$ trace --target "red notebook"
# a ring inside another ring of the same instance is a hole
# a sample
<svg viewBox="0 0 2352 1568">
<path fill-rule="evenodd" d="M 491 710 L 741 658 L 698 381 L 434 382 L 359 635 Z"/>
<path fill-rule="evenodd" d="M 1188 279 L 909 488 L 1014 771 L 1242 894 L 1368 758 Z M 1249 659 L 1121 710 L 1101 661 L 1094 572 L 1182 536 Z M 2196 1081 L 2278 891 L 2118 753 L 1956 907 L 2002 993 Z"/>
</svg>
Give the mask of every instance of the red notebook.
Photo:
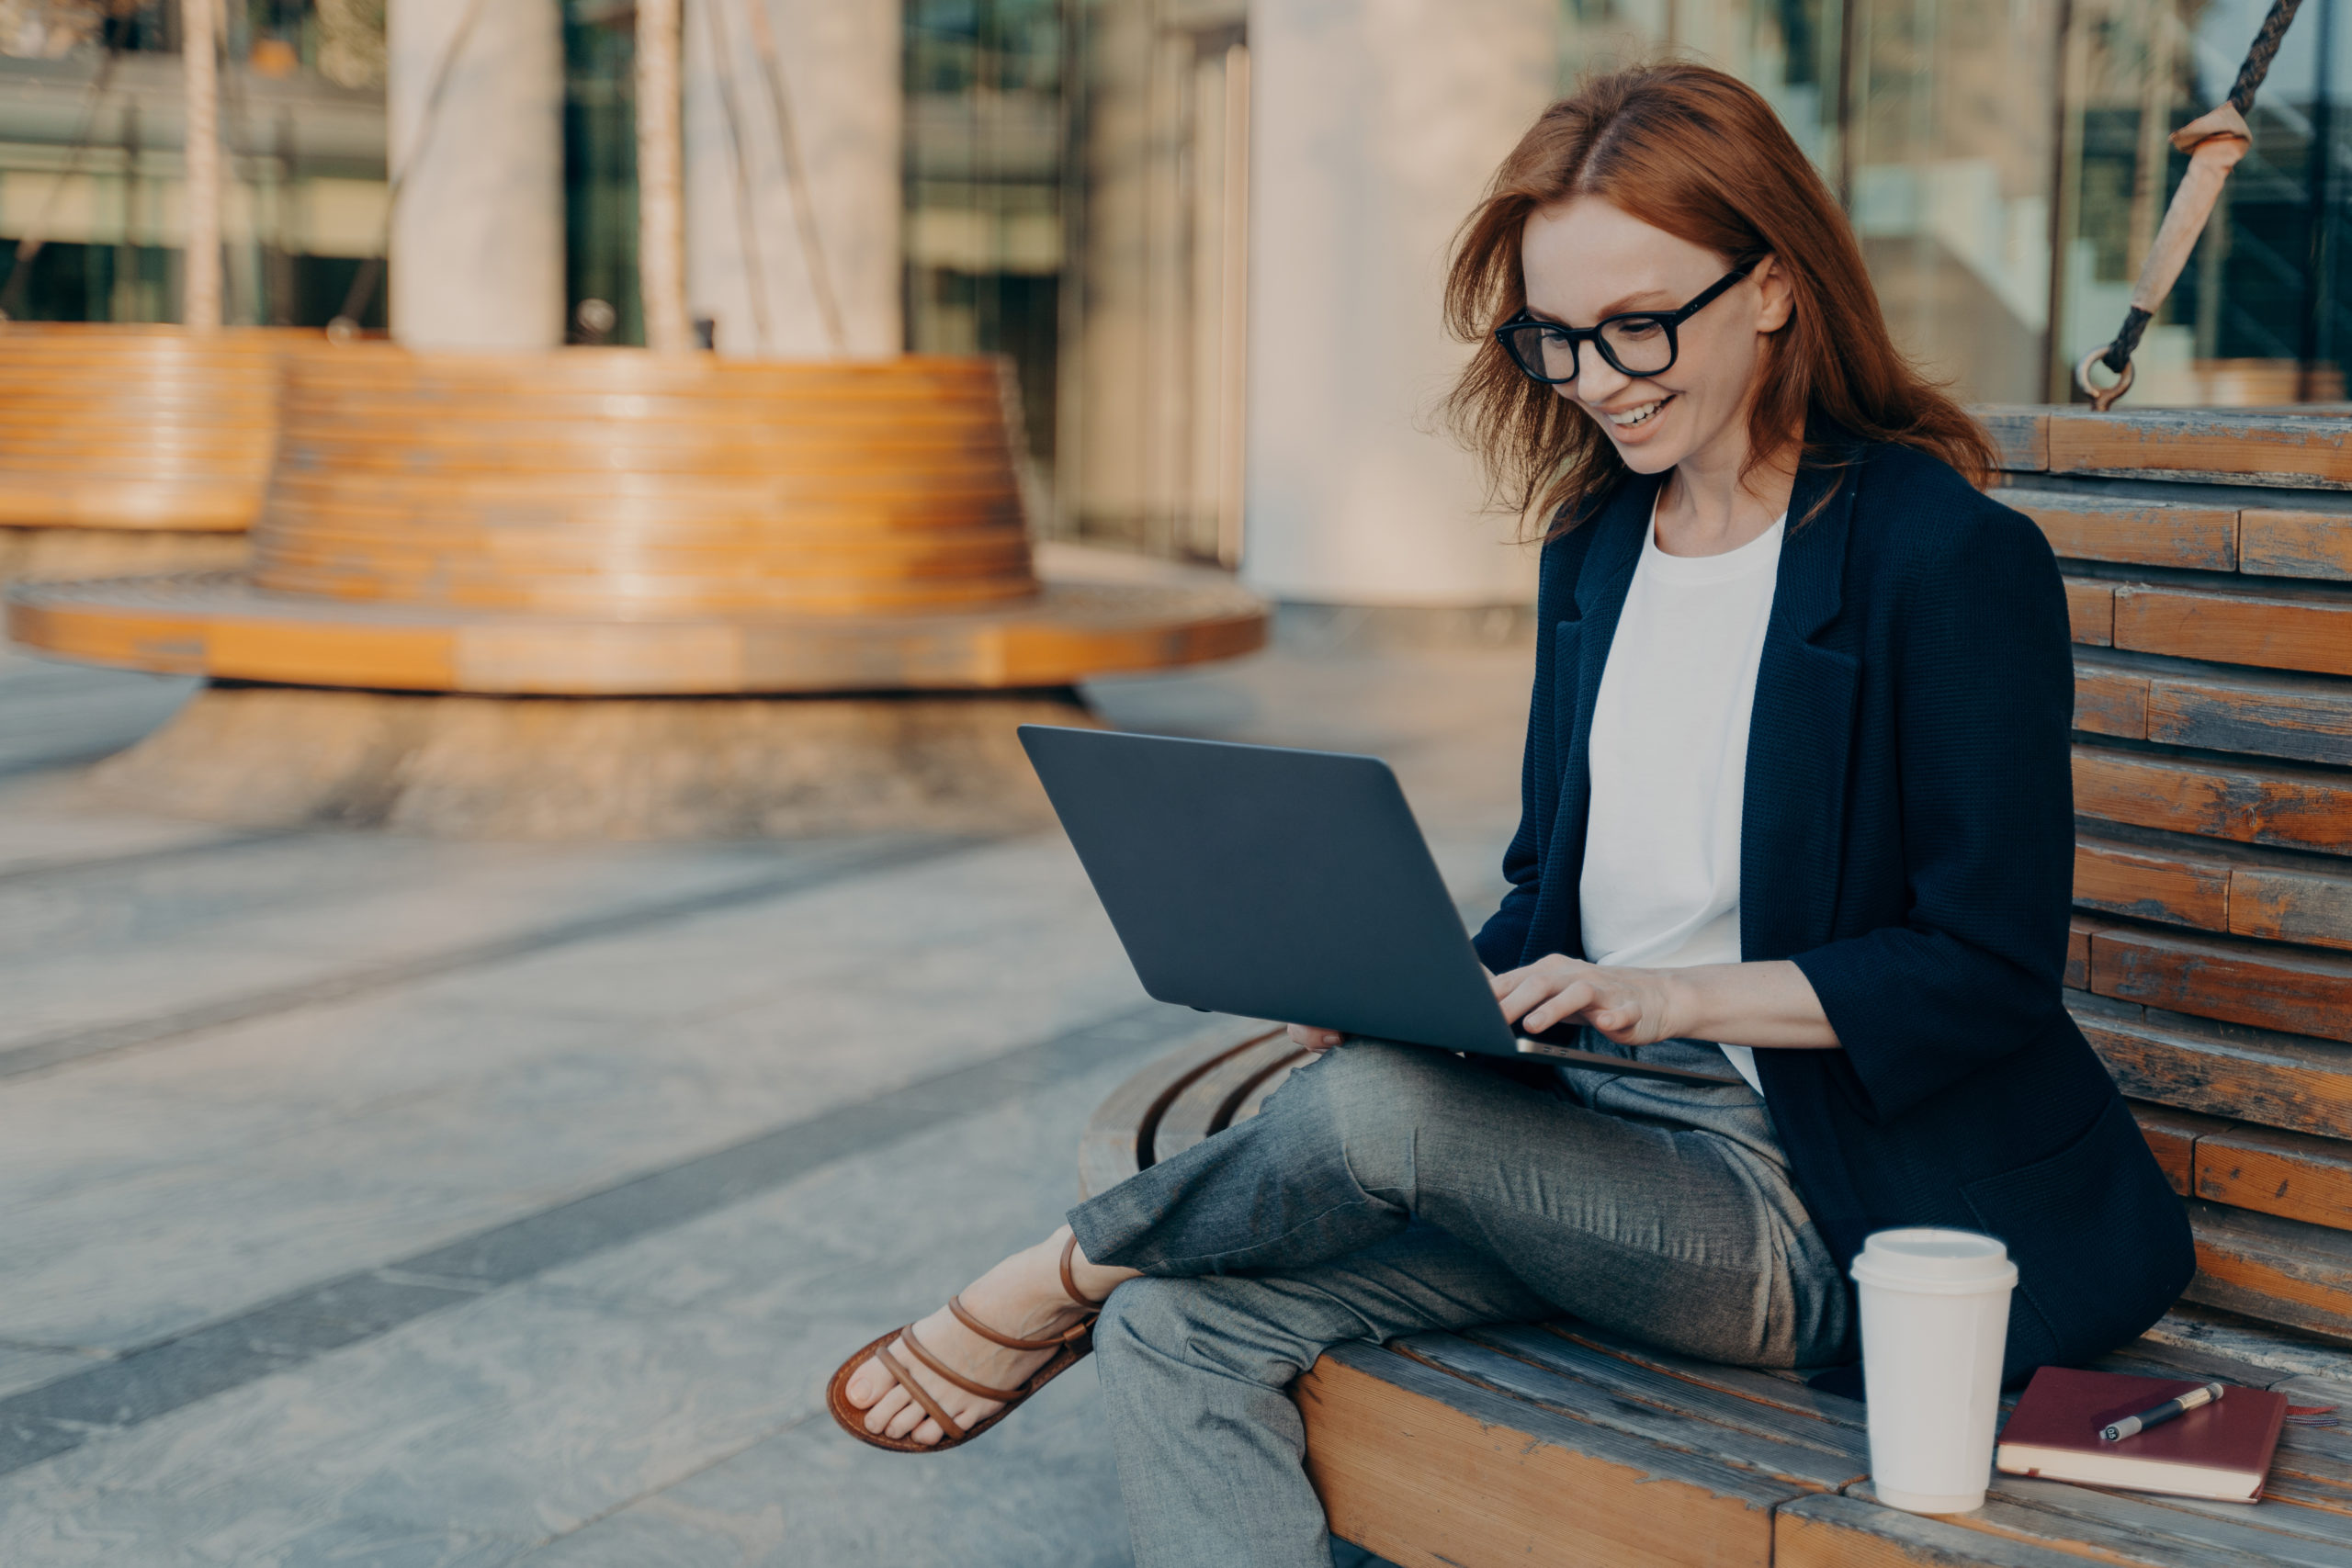
<svg viewBox="0 0 2352 1568">
<path fill-rule="evenodd" d="M 2152 1379 L 2045 1366 L 2037 1371 L 2002 1431 L 1996 1451 L 1996 1468 L 2004 1472 L 2103 1486 L 2229 1501 L 2258 1501 L 2281 1431 L 2289 1403 L 2282 1393 L 2232 1385 L 2221 1399 L 2115 1443 L 2101 1439 L 2100 1428 L 2127 1416 L 2137 1415 L 2200 1386 L 2199 1380 Z"/>
</svg>

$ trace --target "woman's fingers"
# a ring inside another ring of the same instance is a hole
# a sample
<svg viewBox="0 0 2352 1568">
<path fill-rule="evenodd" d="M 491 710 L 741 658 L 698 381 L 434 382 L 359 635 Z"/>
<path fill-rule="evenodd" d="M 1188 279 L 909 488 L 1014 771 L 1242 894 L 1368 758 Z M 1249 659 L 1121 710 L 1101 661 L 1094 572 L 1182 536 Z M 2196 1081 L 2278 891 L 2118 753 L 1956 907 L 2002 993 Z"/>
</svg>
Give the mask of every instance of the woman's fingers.
<svg viewBox="0 0 2352 1568">
<path fill-rule="evenodd" d="M 1294 1043 L 1318 1054 L 1342 1043 L 1345 1037 L 1338 1032 L 1294 1023 L 1287 1026 L 1287 1035 Z"/>
<path fill-rule="evenodd" d="M 1566 983 L 1547 1000 L 1526 1014 L 1523 1024 L 1529 1032 L 1540 1032 L 1583 1012 L 1600 999 L 1597 988 L 1588 980 L 1577 979 Z"/>
</svg>

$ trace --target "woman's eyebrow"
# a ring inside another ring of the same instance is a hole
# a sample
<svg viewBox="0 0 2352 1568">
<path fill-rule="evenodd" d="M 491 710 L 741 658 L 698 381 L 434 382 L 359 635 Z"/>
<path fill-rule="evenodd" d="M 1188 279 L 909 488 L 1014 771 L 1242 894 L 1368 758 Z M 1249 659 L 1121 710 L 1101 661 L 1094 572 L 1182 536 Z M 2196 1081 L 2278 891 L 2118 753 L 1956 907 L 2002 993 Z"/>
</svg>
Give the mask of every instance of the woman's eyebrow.
<svg viewBox="0 0 2352 1568">
<path fill-rule="evenodd" d="M 1632 292 L 1612 301 L 1597 312 L 1594 318 L 1596 321 L 1613 315 L 1643 309 L 1668 309 L 1662 305 L 1644 306 L 1643 301 L 1662 299 L 1666 297 L 1664 289 L 1652 288 Z M 1548 322 L 1571 327 L 1575 324 L 1530 303 L 1524 306 L 1527 314 Z"/>
</svg>

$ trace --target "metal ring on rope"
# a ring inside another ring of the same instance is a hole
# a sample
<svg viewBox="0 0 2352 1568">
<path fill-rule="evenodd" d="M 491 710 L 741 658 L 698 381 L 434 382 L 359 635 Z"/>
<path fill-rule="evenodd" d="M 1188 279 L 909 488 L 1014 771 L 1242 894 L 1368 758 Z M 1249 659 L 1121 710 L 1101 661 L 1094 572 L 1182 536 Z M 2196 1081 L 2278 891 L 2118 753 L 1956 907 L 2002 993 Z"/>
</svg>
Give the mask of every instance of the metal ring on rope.
<svg viewBox="0 0 2352 1568">
<path fill-rule="evenodd" d="M 2075 375 L 2076 384 L 2089 400 L 2095 412 L 2104 412 L 2130 389 L 2135 378 L 2134 362 L 2126 359 L 2118 378 L 2111 386 L 2102 389 L 2095 386 L 2090 379 L 2091 367 L 2103 360 L 2109 350 L 2103 347 L 2089 352 L 2076 366 Z"/>
</svg>

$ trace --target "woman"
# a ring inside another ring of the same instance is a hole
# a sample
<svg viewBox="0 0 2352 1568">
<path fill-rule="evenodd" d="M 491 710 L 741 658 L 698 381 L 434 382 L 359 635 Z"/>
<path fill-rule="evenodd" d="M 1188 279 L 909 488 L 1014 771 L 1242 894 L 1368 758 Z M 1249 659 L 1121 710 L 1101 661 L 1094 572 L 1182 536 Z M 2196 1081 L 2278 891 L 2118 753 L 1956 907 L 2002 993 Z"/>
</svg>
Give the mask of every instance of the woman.
<svg viewBox="0 0 2352 1568">
<path fill-rule="evenodd" d="M 1600 77 L 1540 118 L 1464 227 L 1447 288 L 1450 322 L 1479 345 L 1453 405 L 1507 499 L 1555 518 L 1543 550 L 1536 674 L 1509 896 L 1476 939 L 1503 1010 L 1523 1032 L 1570 1031 L 1585 1047 L 1738 1074 L 1718 1088 L 1565 1070 L 1538 1081 L 1442 1053 L 1293 1032 L 1317 1054 L 1249 1121 L 1080 1205 L 1066 1230 L 996 1267 L 945 1311 L 853 1357 L 835 1382 L 835 1416 L 865 1440 L 915 1450 L 964 1440 L 1084 1352 L 1090 1313 L 1139 1562 L 1325 1564 L 1324 1520 L 1300 1467 L 1303 1428 L 1283 1389 L 1330 1343 L 1567 1313 L 1681 1352 L 1754 1366 L 1847 1365 L 1858 1353 L 1848 1265 L 1872 1229 L 1947 1224 L 2000 1235 L 2018 1265 L 2007 1371 L 2092 1358 L 2145 1329 L 2192 1273 L 2186 1221 L 2113 1086 L 2061 1004 L 2072 860 L 2068 620 L 2053 556 L 2031 523 L 1979 493 L 1993 457 L 1983 431 L 1894 352 L 1850 231 L 1819 178 L 1758 96 L 1719 72 L 1672 63 Z"/>
</svg>

